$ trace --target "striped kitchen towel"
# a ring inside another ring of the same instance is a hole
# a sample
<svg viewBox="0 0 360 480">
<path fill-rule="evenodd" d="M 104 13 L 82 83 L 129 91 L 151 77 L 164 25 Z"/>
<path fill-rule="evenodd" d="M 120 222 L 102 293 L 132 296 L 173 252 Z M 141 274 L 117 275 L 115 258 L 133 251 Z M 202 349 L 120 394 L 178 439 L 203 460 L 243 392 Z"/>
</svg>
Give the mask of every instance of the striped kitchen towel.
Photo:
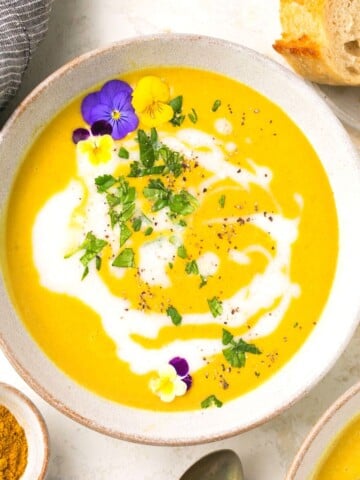
<svg viewBox="0 0 360 480">
<path fill-rule="evenodd" d="M 50 14 L 52 0 L 0 0 L 0 110 L 4 107 L 7 102 L 16 92 L 21 82 L 24 73 L 29 63 L 31 56 L 39 42 L 44 36 L 47 30 L 48 19 Z"/>
</svg>

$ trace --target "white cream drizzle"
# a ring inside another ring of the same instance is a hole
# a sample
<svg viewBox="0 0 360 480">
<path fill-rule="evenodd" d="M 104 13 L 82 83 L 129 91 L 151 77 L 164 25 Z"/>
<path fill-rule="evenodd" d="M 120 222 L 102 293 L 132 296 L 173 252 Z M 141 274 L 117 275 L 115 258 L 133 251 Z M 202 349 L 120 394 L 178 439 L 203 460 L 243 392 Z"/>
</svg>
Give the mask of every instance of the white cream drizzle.
<svg viewBox="0 0 360 480">
<path fill-rule="evenodd" d="M 95 311 L 101 318 L 104 329 L 116 344 L 118 357 L 129 363 L 133 372 L 143 374 L 156 369 L 171 358 L 178 355 L 188 359 L 192 372 L 203 366 L 205 357 L 213 355 L 222 349 L 221 340 L 198 339 L 186 340 L 176 340 L 160 348 L 152 349 L 144 348 L 132 338 L 132 333 L 155 340 L 161 329 L 169 324 L 169 318 L 165 315 L 134 310 L 125 299 L 113 295 L 91 264 L 87 280 L 81 281 L 83 267 L 79 261 L 80 251 L 64 261 L 64 256 L 80 245 L 87 231 L 92 231 L 97 236 L 103 238 L 105 234 L 115 253 L 118 249 L 118 232 L 109 228 L 106 202 L 96 191 L 93 178 L 106 173 L 113 173 L 121 160 L 114 154 L 110 162 L 97 166 L 91 165 L 85 157 L 77 154 L 78 176 L 82 181 L 72 179 L 67 188 L 51 197 L 38 214 L 33 229 L 33 253 L 41 284 L 52 291 L 76 297 Z M 300 294 L 300 287 L 292 282 L 290 277 L 291 247 L 297 237 L 300 218 L 287 219 L 280 213 L 272 214 L 272 222 L 261 213 L 246 217 L 252 224 L 270 235 L 276 248 L 273 255 L 260 245 L 252 245 L 241 251 L 230 250 L 230 259 L 241 264 L 251 263 L 251 253 L 257 251 L 267 258 L 267 266 L 263 274 L 256 274 L 248 285 L 223 302 L 223 314 L 214 319 L 210 313 L 183 315 L 182 323 L 186 325 L 216 323 L 222 326 L 225 320 L 229 328 L 241 326 L 251 317 L 263 310 L 272 310 L 263 314 L 244 338 L 250 339 L 266 335 L 274 331 L 287 310 L 292 299 Z M 188 158 L 196 156 L 200 165 L 214 174 L 202 183 L 197 193 L 200 200 L 202 189 L 230 176 L 240 187 L 250 190 L 251 185 L 257 185 L 271 194 L 270 186 L 272 175 L 271 170 L 248 159 L 249 168 L 238 168 L 225 160 L 226 146 L 218 139 L 196 129 L 182 129 L 175 135 L 160 137 L 169 147 L 181 152 Z M 176 227 L 176 242 L 170 242 L 168 237 L 164 236 L 141 246 L 139 271 L 142 279 L 152 285 L 169 286 L 170 281 L 166 273 L 166 266 L 175 258 L 177 245 L 181 243 L 184 228 Z M 205 276 L 215 274 L 220 260 L 214 252 L 206 252 L 198 260 L 200 273 Z M 172 227 L 165 209 L 152 215 L 151 219 L 159 233 Z M 84 196 L 84 189 L 88 191 L 88 202 L 85 217 L 73 214 Z M 137 160 L 136 146 L 133 141 L 123 143 L 130 151 L 131 159 Z M 235 222 L 238 218 L 215 218 L 212 222 Z M 298 193 L 294 195 L 301 211 L 303 199 Z M 123 270 L 112 267 L 118 276 L 123 275 Z"/>
</svg>

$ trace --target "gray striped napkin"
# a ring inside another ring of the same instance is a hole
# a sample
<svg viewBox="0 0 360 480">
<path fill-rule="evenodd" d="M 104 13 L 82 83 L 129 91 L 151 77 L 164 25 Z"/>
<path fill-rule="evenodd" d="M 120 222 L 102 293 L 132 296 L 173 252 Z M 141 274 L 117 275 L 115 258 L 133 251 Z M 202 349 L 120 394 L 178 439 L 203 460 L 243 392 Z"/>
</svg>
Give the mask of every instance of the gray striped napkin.
<svg viewBox="0 0 360 480">
<path fill-rule="evenodd" d="M 0 0 L 0 111 L 6 103 L 16 92 L 21 82 L 23 74 L 27 67 L 33 52 L 40 41 L 44 36 L 47 30 L 48 19 L 50 14 L 52 0 Z"/>
</svg>

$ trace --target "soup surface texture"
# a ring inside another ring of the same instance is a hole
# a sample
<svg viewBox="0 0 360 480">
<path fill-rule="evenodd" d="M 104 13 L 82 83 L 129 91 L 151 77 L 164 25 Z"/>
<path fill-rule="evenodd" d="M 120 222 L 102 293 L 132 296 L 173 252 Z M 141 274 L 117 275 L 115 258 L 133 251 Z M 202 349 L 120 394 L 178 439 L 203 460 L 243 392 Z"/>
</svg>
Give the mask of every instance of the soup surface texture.
<svg viewBox="0 0 360 480">
<path fill-rule="evenodd" d="M 356 416 L 334 440 L 312 479 L 313 480 L 356 480 L 360 479 L 360 416 Z"/>
<path fill-rule="evenodd" d="M 12 298 L 28 330 L 48 356 L 74 380 L 102 396 L 127 405 L 156 410 L 182 410 L 218 406 L 255 388 L 272 376 L 292 357 L 313 329 L 327 299 L 336 266 L 338 239 L 336 209 L 327 176 L 314 150 L 300 130 L 283 111 L 251 88 L 217 74 L 191 68 L 161 68 L 131 73 L 101 85 L 71 103 L 45 127 L 27 153 L 16 178 L 8 206 L 6 235 L 7 247 L 7 279 Z"/>
</svg>

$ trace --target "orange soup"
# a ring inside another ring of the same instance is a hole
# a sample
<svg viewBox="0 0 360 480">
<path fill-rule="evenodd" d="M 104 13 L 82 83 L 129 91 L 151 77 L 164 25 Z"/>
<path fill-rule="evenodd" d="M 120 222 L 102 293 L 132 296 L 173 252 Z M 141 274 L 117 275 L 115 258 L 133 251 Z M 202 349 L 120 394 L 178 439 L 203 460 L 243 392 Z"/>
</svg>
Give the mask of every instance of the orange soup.
<svg viewBox="0 0 360 480">
<path fill-rule="evenodd" d="M 161 68 L 131 73 L 108 81 L 73 101 L 44 128 L 27 153 L 15 180 L 8 206 L 6 234 L 7 248 L 7 282 L 17 309 L 29 332 L 52 361 L 75 381 L 102 396 L 127 405 L 154 410 L 188 410 L 221 405 L 253 389 L 276 373 L 303 344 L 319 318 L 330 291 L 336 265 L 338 246 L 337 218 L 332 191 L 320 160 L 304 135 L 282 110 L 251 88 L 218 74 L 187 68 Z"/>
<path fill-rule="evenodd" d="M 360 415 L 352 420 L 336 438 L 332 443 L 324 457 L 315 474 L 312 478 L 314 480 L 358 480 L 360 477 Z"/>
</svg>

